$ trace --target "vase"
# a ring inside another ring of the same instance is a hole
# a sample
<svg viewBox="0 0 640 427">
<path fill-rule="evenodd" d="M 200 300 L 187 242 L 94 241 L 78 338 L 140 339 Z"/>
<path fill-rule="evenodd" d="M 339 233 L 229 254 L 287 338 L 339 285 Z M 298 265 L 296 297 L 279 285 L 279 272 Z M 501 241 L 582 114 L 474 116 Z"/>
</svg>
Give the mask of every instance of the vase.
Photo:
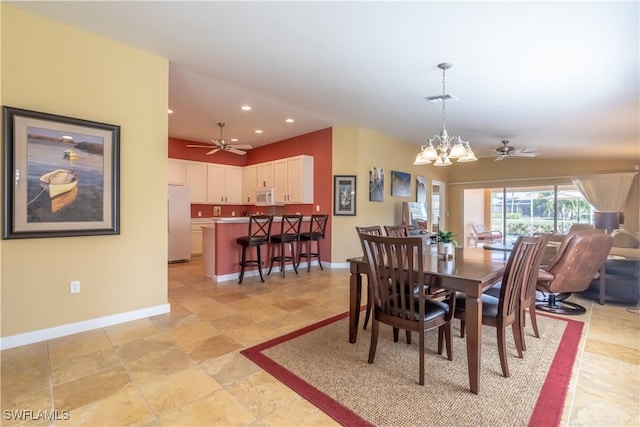
<svg viewBox="0 0 640 427">
<path fill-rule="evenodd" d="M 444 259 L 448 259 L 453 258 L 454 250 L 454 248 L 453 243 L 449 242 L 445 243 L 443 242 L 439 242 L 438 245 L 438 254 L 440 258 Z"/>
</svg>

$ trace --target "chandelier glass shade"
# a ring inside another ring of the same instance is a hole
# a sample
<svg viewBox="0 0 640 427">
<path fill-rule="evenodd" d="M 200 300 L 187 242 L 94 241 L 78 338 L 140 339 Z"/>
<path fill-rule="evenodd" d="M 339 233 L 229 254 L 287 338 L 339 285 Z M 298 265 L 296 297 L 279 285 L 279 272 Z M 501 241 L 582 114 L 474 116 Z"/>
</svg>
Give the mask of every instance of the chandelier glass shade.
<svg viewBox="0 0 640 427">
<path fill-rule="evenodd" d="M 436 166 L 447 166 L 452 164 L 451 159 L 458 159 L 457 162 L 469 162 L 476 161 L 477 159 L 468 141 L 463 141 L 460 136 L 450 135 L 446 129 L 445 118 L 446 99 L 455 99 L 455 97 L 446 93 L 446 84 L 445 73 L 447 69 L 451 68 L 452 64 L 448 63 L 442 63 L 437 65 L 443 72 L 443 94 L 438 96 L 427 97 L 428 102 L 442 102 L 442 128 L 440 133 L 429 139 L 427 144 L 421 146 L 420 151 L 414 160 L 414 165 L 430 164 L 432 163 Z"/>
</svg>

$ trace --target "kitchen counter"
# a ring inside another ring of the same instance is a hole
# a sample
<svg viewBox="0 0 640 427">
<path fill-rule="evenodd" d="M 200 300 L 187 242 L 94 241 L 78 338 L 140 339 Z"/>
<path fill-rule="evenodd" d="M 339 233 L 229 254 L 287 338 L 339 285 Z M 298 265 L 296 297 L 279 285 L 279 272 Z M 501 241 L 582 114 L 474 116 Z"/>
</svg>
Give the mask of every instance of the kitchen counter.
<svg viewBox="0 0 640 427">
<path fill-rule="evenodd" d="M 203 231 L 203 248 L 202 255 L 204 274 L 218 282 L 238 279 L 240 270 L 241 246 L 236 243 L 236 239 L 247 234 L 249 217 L 213 217 L 211 222 L 204 222 L 200 225 Z M 266 244 L 262 249 L 263 268 L 269 264 L 269 248 Z M 272 233 L 279 233 L 282 216 L 275 216 L 272 228 Z M 304 216 L 301 231 L 308 231 L 311 216 Z M 245 277 L 250 277 L 258 274 L 257 268 L 245 270 Z M 279 271 L 278 266 L 274 266 L 274 273 Z M 303 262 L 301 265 L 306 266 Z"/>
</svg>

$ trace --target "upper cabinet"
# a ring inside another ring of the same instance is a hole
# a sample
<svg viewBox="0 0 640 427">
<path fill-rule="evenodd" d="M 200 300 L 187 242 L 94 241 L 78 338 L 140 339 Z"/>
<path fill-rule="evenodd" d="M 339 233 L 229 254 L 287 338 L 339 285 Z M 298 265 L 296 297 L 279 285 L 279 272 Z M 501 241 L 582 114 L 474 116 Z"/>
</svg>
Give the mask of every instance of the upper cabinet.
<svg viewBox="0 0 640 427">
<path fill-rule="evenodd" d="M 207 203 L 207 174 L 206 163 L 191 161 L 185 161 L 186 169 L 185 184 L 191 188 L 191 203 L 201 203 L 199 204 Z"/>
<path fill-rule="evenodd" d="M 191 190 L 191 203 L 204 204 L 255 204 L 256 190 L 262 188 L 275 188 L 275 203 L 280 204 L 310 204 L 314 202 L 314 160 L 312 156 L 301 155 L 275 161 L 242 167 L 177 159 L 168 159 L 168 184 L 189 186 Z"/>
<path fill-rule="evenodd" d="M 257 165 L 251 165 L 243 168 L 242 186 L 243 187 L 242 194 L 242 204 L 254 204 L 255 200 L 257 185 Z"/>
<path fill-rule="evenodd" d="M 170 158 L 168 161 L 168 185 L 185 185 L 186 175 L 186 161 L 179 159 L 174 159 Z"/>
<path fill-rule="evenodd" d="M 257 188 L 271 188 L 275 186 L 274 179 L 274 162 L 268 162 L 255 165 L 256 168 Z"/>
<path fill-rule="evenodd" d="M 274 162 L 274 179 L 275 197 L 276 203 L 291 204 L 306 204 L 313 203 L 314 173 L 314 162 L 312 156 L 303 155 L 279 160 Z"/>
<path fill-rule="evenodd" d="M 207 164 L 207 203 L 222 204 L 242 204 L 243 176 L 242 167 L 214 164 Z"/>
</svg>

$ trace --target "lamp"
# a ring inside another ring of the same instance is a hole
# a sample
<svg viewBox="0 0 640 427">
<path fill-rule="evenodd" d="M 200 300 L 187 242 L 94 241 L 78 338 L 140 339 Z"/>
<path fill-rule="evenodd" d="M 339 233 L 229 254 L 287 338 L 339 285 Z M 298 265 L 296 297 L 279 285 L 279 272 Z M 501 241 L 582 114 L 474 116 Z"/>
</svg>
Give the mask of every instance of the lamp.
<svg viewBox="0 0 640 427">
<path fill-rule="evenodd" d="M 446 93 L 446 70 L 453 66 L 449 63 L 441 63 L 437 65 L 443 71 L 443 91 L 442 95 L 425 97 L 428 102 L 442 102 L 442 128 L 440 134 L 429 139 L 427 144 L 422 146 L 413 164 L 415 165 L 428 164 L 434 162 L 434 166 L 447 166 L 452 164 L 450 160 L 457 158 L 459 162 L 469 162 L 476 161 L 477 159 L 468 141 L 463 141 L 459 136 L 449 135 L 445 125 L 445 115 L 446 100 L 451 99 L 457 99 L 454 95 Z"/>
<path fill-rule="evenodd" d="M 620 212 L 606 211 L 595 211 L 594 214 L 594 227 L 598 229 L 603 229 L 607 231 L 617 229 L 620 223 Z"/>
</svg>

